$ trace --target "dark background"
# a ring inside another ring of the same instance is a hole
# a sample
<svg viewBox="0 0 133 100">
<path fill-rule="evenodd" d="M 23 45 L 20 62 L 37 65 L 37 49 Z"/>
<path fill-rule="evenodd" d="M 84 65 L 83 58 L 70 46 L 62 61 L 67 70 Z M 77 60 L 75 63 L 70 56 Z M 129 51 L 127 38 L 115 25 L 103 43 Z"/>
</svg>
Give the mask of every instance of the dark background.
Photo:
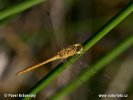
<svg viewBox="0 0 133 100">
<path fill-rule="evenodd" d="M 83 43 L 90 37 L 100 28 L 123 8 L 128 4 L 130 0 L 47 0 L 47 2 L 40 4 L 2 21 L 0 25 L 0 95 L 1 93 L 0 99 L 7 99 L 12 100 L 18 98 L 4 98 L 3 95 L 5 93 L 25 93 L 41 79 L 61 61 L 50 62 L 52 63 L 47 64 L 42 67 L 19 76 L 15 75 L 17 72 L 27 67 L 38 63 L 42 61 L 46 60 L 54 55 L 61 49 L 69 45 L 76 43 Z M 63 100 L 90 100 L 107 99 L 105 98 L 98 98 L 98 94 L 120 93 L 122 94 L 127 93 L 129 98 L 116 98 L 116 100 L 133 100 L 133 85 L 131 84 L 133 81 L 133 52 L 133 48 L 130 48 L 124 53 L 119 56 L 119 57 L 109 64 L 108 64 L 106 68 L 95 75 L 91 80 L 92 81 L 87 82 L 77 89 L 71 94 Z M 133 34 L 133 14 L 126 18 L 126 19 L 110 32 L 101 40 L 94 46 L 79 60 L 73 64 L 61 74 L 46 88 L 38 94 L 36 99 L 40 100 L 44 100 L 52 95 L 56 91 L 65 85 L 69 82 L 81 72 L 85 70 L 90 64 L 94 62 L 101 57 L 106 53 L 122 39 L 123 39 L 130 34 Z M 0 0 L 0 10 L 6 9 L 9 6 L 13 5 L 17 5 L 17 3 L 21 3 L 21 0 Z"/>
</svg>

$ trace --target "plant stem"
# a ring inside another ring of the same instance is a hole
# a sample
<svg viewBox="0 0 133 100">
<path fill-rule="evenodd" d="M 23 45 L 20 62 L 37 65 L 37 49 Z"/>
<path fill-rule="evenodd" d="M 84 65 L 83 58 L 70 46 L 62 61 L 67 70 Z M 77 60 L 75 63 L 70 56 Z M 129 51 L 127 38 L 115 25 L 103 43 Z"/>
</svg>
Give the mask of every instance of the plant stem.
<svg viewBox="0 0 133 100">
<path fill-rule="evenodd" d="M 96 32 L 94 36 L 92 38 L 85 42 L 84 48 L 84 52 L 88 51 L 88 48 L 90 48 L 99 40 L 104 36 L 115 27 L 117 26 L 115 25 L 117 25 L 125 18 L 131 13 L 133 12 L 133 4 L 131 1 L 128 5 L 115 16 L 104 25 L 100 30 Z"/>
<path fill-rule="evenodd" d="M 62 63 L 60 64 L 48 74 L 40 81 L 27 93 L 31 94 L 35 94 L 39 92 L 45 87 L 53 80 L 68 66 L 70 66 L 70 64 L 76 61 L 81 56 L 86 52 L 96 43 L 102 38 L 117 25 L 125 18 L 133 11 L 133 4 L 132 2 L 126 6 L 123 10 L 114 17 L 106 24 L 97 32 L 96 33 L 94 36 L 86 41 L 83 46 L 84 50 L 82 54 L 80 56 L 72 57 L 66 61 L 66 62 L 62 64 Z M 24 100 L 28 100 L 31 98 L 24 98 Z"/>
<path fill-rule="evenodd" d="M 2 11 L 0 11 L 0 21 L 8 17 L 16 14 L 21 12 L 34 6 L 47 0 L 26 0 L 22 2 L 21 3 L 14 6 L 12 6 Z"/>
<path fill-rule="evenodd" d="M 61 100 L 59 99 L 63 100 L 64 99 L 60 99 L 67 95 L 71 93 L 71 92 L 77 88 L 82 84 L 87 81 L 88 81 L 97 73 L 105 67 L 106 67 L 105 65 L 109 63 L 119 55 L 127 49 L 133 45 L 133 34 L 132 34 L 123 41 L 121 42 L 108 53 L 98 61 L 94 64 L 90 66 L 92 67 L 89 69 L 89 68 L 78 76 L 75 80 L 71 81 L 69 84 L 64 87 L 54 95 L 52 97 L 50 100 Z"/>
</svg>

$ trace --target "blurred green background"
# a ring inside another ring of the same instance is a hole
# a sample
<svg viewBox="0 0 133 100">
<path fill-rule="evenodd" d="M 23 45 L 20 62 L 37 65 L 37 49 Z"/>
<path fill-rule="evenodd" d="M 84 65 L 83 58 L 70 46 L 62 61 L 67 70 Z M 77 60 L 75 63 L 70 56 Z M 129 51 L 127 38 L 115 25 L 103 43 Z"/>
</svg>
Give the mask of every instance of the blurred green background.
<svg viewBox="0 0 133 100">
<path fill-rule="evenodd" d="M 83 43 L 90 37 L 102 26 L 128 4 L 132 0 L 107 0 L 90 0 L 86 1 L 76 0 L 48 0 L 46 1 L 34 6 L 27 9 L 22 12 L 13 15 L 0 20 L 0 95 L 0 100 L 16 100 L 19 98 L 4 98 L 3 93 L 14 93 L 12 94 L 20 93 L 26 93 L 31 88 L 61 61 L 52 62 L 41 67 L 33 71 L 24 74 L 20 76 L 14 75 L 19 71 L 27 67 L 38 63 L 42 61 L 46 60 L 56 54 L 60 49 L 64 48 L 69 45 L 76 43 Z M 107 98 L 99 98 L 98 94 L 120 93 L 122 94 L 127 93 L 129 98 L 115 98 L 115 100 L 133 100 L 133 85 L 131 84 L 133 81 L 133 48 L 130 48 L 124 53 L 119 56 L 119 57 L 109 64 L 108 64 L 106 68 L 95 75 L 91 80 L 92 81 L 87 82 L 77 89 L 63 100 L 96 100 L 100 99 L 104 100 Z M 94 46 L 79 60 L 73 64 L 72 64 L 70 68 L 66 70 L 62 73 L 46 88 L 37 95 L 36 100 L 44 100 L 48 98 L 62 87 L 72 80 L 80 73 L 86 69 L 89 65 L 99 59 L 121 40 L 133 32 L 133 13 L 120 24 Z M 6 1 L 0 0 L 0 12 L 10 8 L 10 6 L 14 6 L 14 7 L 23 2 L 22 0 L 4 0 Z M 114 98 L 110 98 L 110 100 L 114 100 Z"/>
</svg>

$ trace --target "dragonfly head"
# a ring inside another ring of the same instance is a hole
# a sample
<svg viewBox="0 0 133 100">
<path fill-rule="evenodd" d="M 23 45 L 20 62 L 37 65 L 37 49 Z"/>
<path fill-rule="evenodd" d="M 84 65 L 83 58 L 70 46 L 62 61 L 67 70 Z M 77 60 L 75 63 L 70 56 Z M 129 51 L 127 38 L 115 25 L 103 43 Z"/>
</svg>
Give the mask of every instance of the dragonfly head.
<svg viewBox="0 0 133 100">
<path fill-rule="evenodd" d="M 74 44 L 74 46 L 76 50 L 76 54 L 81 54 L 83 50 L 83 48 L 81 44 Z"/>
</svg>

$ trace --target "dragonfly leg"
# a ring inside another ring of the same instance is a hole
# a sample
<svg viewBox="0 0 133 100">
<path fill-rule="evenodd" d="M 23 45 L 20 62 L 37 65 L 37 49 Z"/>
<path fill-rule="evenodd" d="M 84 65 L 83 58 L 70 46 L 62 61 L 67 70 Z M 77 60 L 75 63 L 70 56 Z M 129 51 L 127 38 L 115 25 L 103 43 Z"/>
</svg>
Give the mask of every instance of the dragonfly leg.
<svg viewBox="0 0 133 100">
<path fill-rule="evenodd" d="M 61 58 L 61 62 L 63 63 L 66 62 L 67 59 L 65 58 Z"/>
</svg>

